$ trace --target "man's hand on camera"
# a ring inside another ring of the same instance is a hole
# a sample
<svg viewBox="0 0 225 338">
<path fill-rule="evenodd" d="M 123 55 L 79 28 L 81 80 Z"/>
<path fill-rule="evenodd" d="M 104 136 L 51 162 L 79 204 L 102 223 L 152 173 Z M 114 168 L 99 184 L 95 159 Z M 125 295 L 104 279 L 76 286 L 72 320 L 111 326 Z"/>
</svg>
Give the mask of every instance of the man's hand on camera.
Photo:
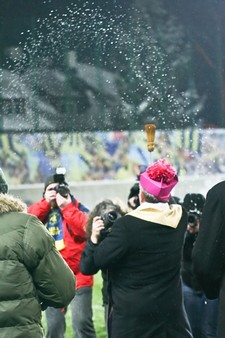
<svg viewBox="0 0 225 338">
<path fill-rule="evenodd" d="M 63 197 L 63 196 L 59 194 L 61 193 L 57 193 L 56 196 L 56 202 L 59 208 L 61 209 L 65 208 L 68 204 L 72 202 L 70 194 L 69 193 L 67 197 Z"/>
<path fill-rule="evenodd" d="M 101 230 L 105 229 L 104 228 L 104 223 L 102 219 L 100 218 L 102 217 L 97 216 L 93 218 L 92 227 L 92 231 L 91 238 L 90 238 L 92 243 L 97 244 L 98 242 L 98 238 L 99 240 Z"/>
<path fill-rule="evenodd" d="M 47 187 L 45 192 L 44 197 L 48 203 L 50 203 L 55 200 L 56 200 L 56 191 L 53 189 L 55 186 L 54 182 L 53 184 L 51 184 Z"/>
</svg>

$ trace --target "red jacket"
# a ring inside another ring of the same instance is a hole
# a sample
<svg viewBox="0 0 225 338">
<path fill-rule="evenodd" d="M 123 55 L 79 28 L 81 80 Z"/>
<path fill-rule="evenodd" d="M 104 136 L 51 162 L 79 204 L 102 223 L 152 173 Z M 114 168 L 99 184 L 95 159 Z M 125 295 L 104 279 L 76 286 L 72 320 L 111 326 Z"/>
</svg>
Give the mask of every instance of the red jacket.
<svg viewBox="0 0 225 338">
<path fill-rule="evenodd" d="M 82 211 L 78 209 L 79 203 L 76 199 L 75 203 L 72 202 L 63 209 L 61 211 L 63 222 L 62 222 L 64 238 L 65 248 L 60 251 L 61 254 L 74 273 L 76 278 L 76 288 L 84 287 L 93 285 L 93 276 L 87 276 L 82 274 L 79 270 L 80 258 L 86 242 L 86 234 L 84 229 L 84 225 L 87 219 L 87 215 Z M 51 210 L 50 204 L 43 198 L 39 201 L 35 203 L 28 207 L 28 213 L 32 214 L 38 217 L 40 221 L 45 224 L 47 220 L 48 215 Z"/>
</svg>

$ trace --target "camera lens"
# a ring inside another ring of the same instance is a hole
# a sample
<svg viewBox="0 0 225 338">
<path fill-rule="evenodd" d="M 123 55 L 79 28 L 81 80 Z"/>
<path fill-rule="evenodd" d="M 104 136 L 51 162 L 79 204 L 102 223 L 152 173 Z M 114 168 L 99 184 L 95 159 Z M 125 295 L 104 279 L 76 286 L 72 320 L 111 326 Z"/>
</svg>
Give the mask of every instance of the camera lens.
<svg viewBox="0 0 225 338">
<path fill-rule="evenodd" d="M 108 221 L 114 222 L 117 218 L 117 213 L 114 211 L 112 211 L 107 214 L 108 216 Z"/>
<path fill-rule="evenodd" d="M 60 183 L 59 185 L 54 188 L 56 192 L 60 194 L 62 196 L 66 198 L 67 198 L 70 192 L 70 191 L 67 185 L 63 183 Z"/>
<path fill-rule="evenodd" d="M 103 215 L 102 219 L 104 223 L 105 229 L 107 229 L 111 227 L 118 217 L 117 213 L 115 211 L 111 211 Z"/>
<path fill-rule="evenodd" d="M 195 214 L 191 213 L 193 214 L 190 213 L 188 216 L 188 225 L 193 228 L 197 226 L 198 224 L 197 220 L 200 218 Z"/>
<path fill-rule="evenodd" d="M 188 223 L 192 223 L 190 224 L 195 223 L 196 219 L 195 215 L 189 215 L 188 218 Z"/>
</svg>

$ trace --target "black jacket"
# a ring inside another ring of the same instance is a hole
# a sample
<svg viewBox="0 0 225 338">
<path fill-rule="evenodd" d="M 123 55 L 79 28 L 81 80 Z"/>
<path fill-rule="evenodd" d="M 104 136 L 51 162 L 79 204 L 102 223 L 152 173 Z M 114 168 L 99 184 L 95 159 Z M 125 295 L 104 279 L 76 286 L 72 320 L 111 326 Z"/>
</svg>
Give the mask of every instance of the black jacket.
<svg viewBox="0 0 225 338">
<path fill-rule="evenodd" d="M 225 312 L 225 181 L 224 181 L 217 184 L 207 192 L 206 200 L 201 221 L 199 233 L 193 251 L 193 257 L 194 271 L 206 295 L 210 299 L 216 299 L 219 295 L 219 307 L 218 338 L 223 338 L 225 330 L 225 322 L 223 317 Z"/>
<path fill-rule="evenodd" d="M 89 240 L 87 240 L 84 250 L 81 257 L 80 264 L 80 271 L 85 275 L 92 275 L 96 274 L 99 270 L 99 268 L 95 265 L 94 258 L 94 253 L 96 245 L 94 244 Z M 108 270 L 104 268 L 101 272 L 102 277 L 103 281 L 102 292 L 102 297 L 103 305 L 105 305 L 109 303 L 108 296 L 109 279 L 108 274 Z"/>
<path fill-rule="evenodd" d="M 182 271 L 182 279 L 184 284 L 193 289 L 197 291 L 202 291 L 202 289 L 193 271 L 193 267 L 192 256 L 193 249 L 198 233 L 192 234 L 187 231 L 186 232 L 184 246 L 183 251 L 182 268 L 181 273 Z"/>
<path fill-rule="evenodd" d="M 182 250 L 187 219 L 186 213 L 182 210 L 181 206 L 170 206 L 166 203 L 153 204 L 144 202 L 140 207 L 115 222 L 111 232 L 99 245 L 94 248 L 94 265 L 100 269 L 109 269 L 111 281 L 111 292 L 110 296 L 113 303 L 112 338 L 132 338 L 163 337 L 170 333 L 175 338 L 181 338 L 191 337 L 188 325 L 184 317 L 182 305 L 182 296 L 180 274 Z"/>
<path fill-rule="evenodd" d="M 211 189 L 209 191 L 207 195 L 202 217 L 201 221 L 199 234 L 193 251 L 193 258 L 194 270 L 204 291 L 209 299 L 214 299 L 218 297 L 220 290 L 221 281 L 225 271 L 225 181 L 216 185 Z"/>
</svg>

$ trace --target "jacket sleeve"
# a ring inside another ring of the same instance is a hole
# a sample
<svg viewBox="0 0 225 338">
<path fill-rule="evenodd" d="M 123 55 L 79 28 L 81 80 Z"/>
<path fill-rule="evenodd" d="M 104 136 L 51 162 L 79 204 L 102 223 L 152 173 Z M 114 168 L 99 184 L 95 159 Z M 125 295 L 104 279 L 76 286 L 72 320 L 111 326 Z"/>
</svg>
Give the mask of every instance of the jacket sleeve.
<svg viewBox="0 0 225 338">
<path fill-rule="evenodd" d="M 85 225 L 87 221 L 87 214 L 79 209 L 75 204 L 71 202 L 64 208 L 61 211 L 63 218 L 69 227 L 73 234 L 74 238 L 78 240 L 78 241 L 82 241 L 86 240 L 86 236 Z"/>
<path fill-rule="evenodd" d="M 43 303 L 44 307 L 50 306 L 60 308 L 69 305 L 75 294 L 75 281 L 74 274 L 55 247 L 53 239 L 41 222 L 35 216 L 30 216 L 28 221 L 26 230 L 24 236 L 24 263 L 31 274 L 41 303 Z"/>
<path fill-rule="evenodd" d="M 96 245 L 91 242 L 89 239 L 86 243 L 86 244 L 81 256 L 80 267 L 80 271 L 85 275 L 91 275 L 96 274 L 99 270 L 99 268 L 95 265 L 94 260 L 94 254 L 96 246 Z"/>
<path fill-rule="evenodd" d="M 33 204 L 28 207 L 28 213 L 36 216 L 40 220 L 41 220 L 44 224 L 50 211 L 50 205 L 44 198 L 39 201 Z"/>
<path fill-rule="evenodd" d="M 222 277 L 224 273 L 225 263 L 225 213 L 223 193 L 217 189 L 218 190 L 212 188 L 207 195 L 200 226 L 199 232 L 193 251 L 193 256 L 192 254 L 194 272 L 204 292 L 209 299 L 214 299 L 218 297 Z"/>
</svg>

